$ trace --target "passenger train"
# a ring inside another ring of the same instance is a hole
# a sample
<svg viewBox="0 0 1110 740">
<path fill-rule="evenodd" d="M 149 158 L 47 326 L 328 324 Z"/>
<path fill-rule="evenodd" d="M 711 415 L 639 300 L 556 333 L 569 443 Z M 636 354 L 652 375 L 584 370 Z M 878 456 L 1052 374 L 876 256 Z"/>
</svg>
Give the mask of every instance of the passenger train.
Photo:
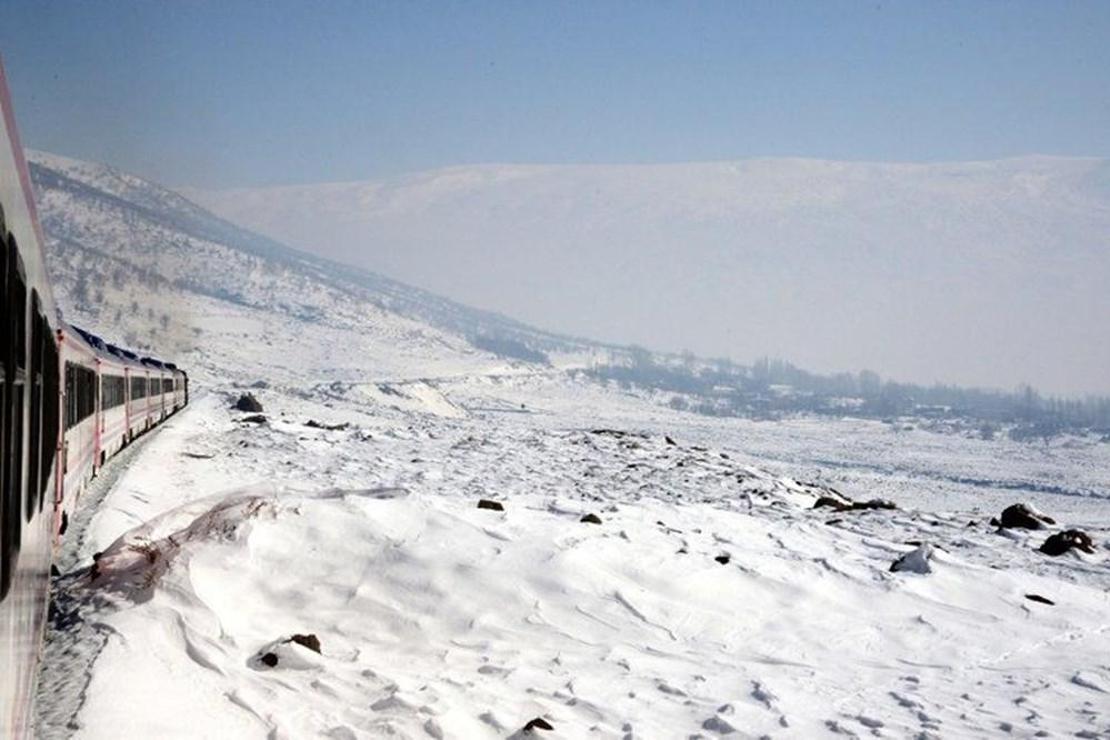
<svg viewBox="0 0 1110 740">
<path fill-rule="evenodd" d="M 0 738 L 31 736 L 34 689 L 48 604 L 52 558 L 84 489 L 114 454 L 188 404 L 188 376 L 173 364 L 138 355 L 62 321 L 55 306 L 44 263 L 42 234 L 35 210 L 30 176 L 18 138 L 3 67 L 0 63 L 0 364 Z"/>
</svg>

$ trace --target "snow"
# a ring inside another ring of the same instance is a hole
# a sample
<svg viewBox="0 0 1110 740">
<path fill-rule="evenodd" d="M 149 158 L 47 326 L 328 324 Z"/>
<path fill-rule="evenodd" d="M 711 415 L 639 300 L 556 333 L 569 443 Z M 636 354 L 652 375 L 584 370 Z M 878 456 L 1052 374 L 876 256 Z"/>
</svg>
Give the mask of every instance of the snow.
<svg viewBox="0 0 1110 740">
<path fill-rule="evenodd" d="M 1110 676 L 1110 446 L 1095 436 L 1068 436 L 1043 445 L 969 439 L 941 430 L 851 419 L 791 419 L 775 423 L 705 417 L 669 409 L 654 394 L 595 384 L 566 371 L 591 354 L 581 345 L 541 368 L 475 351 L 458 333 L 394 311 L 378 296 L 338 285 L 335 278 L 196 235 L 203 213 L 178 232 L 150 217 L 182 206 L 139 181 L 91 165 L 39 158 L 153 211 L 106 212 L 73 189 L 49 187 L 43 210 L 69 241 L 54 256 L 60 302 L 92 328 L 135 331 L 191 373 L 192 405 L 113 461 L 85 497 L 64 545 L 38 703 L 40 737 L 515 738 L 536 717 L 555 728 L 528 732 L 537 737 L 810 737 L 831 734 L 933 737 L 1107 735 Z M 154 245 L 171 255 L 157 297 L 178 307 L 179 328 L 157 333 L 158 318 L 126 310 L 142 286 L 103 280 L 104 304 L 83 307 L 72 295 L 82 270 L 147 264 Z M 986 522 L 1019 500 L 1093 536 L 1096 551 L 1051 558 L 1035 550 L 1053 530 L 997 532 Z M 900 508 L 839 512 L 811 507 L 830 486 L 853 500 L 890 499 Z M 231 405 L 247 389 L 263 403 L 264 424 L 246 423 Z M 179 269 L 238 290 L 234 300 L 173 279 Z M 894 560 L 928 548 L 932 573 L 890 572 Z M 320 654 L 289 640 L 296 634 L 317 636 Z M 483 497 L 504 503 L 502 513 L 476 507 Z M 435 186 L 450 192 L 468 183 L 448 178 Z M 124 312 L 121 326 L 100 305 Z"/>
<path fill-rule="evenodd" d="M 993 735 L 1006 722 L 1020 734 L 1109 729 L 1100 695 L 1110 676 L 1101 656 L 1106 650 L 1108 508 L 1104 499 L 1088 501 L 1099 554 L 1058 560 L 1035 553 L 1038 534 L 1006 540 L 984 525 L 967 527 L 970 511 L 873 511 L 832 514 L 811 508 L 817 492 L 761 469 L 735 443 L 747 437 L 722 420 L 697 420 L 715 446 L 692 444 L 647 402 L 598 389 L 548 383 L 546 413 L 469 412 L 459 415 L 391 407 L 389 396 L 258 390 L 269 424 L 245 425 L 230 407 L 235 392 L 211 389 L 151 438 L 109 493 L 90 524 L 83 562 L 99 551 L 96 580 L 77 570 L 68 589 L 96 595 L 95 619 L 110 629 L 76 718 L 74 737 L 506 737 L 539 716 L 554 726 L 553 737 L 664 737 L 730 734 L 812 736 L 831 731 L 950 737 Z M 888 571 L 911 540 L 943 543 L 928 577 Z M 461 381 L 442 394 L 459 410 L 470 406 L 470 383 Z M 537 379 L 519 377 L 499 392 L 507 407 Z M 319 637 L 321 655 L 286 640 L 295 632 Z M 505 512 L 477 509 L 480 496 L 502 500 Z M 307 426 L 308 419 L 351 424 L 337 431 Z M 1025 593 L 1047 594 L 1057 606 L 1033 604 Z M 601 526 L 579 522 L 586 512 L 599 515 Z M 635 429 L 626 423 L 637 407 L 643 412 Z M 273 668 L 259 661 L 269 651 L 279 659 Z"/>
</svg>

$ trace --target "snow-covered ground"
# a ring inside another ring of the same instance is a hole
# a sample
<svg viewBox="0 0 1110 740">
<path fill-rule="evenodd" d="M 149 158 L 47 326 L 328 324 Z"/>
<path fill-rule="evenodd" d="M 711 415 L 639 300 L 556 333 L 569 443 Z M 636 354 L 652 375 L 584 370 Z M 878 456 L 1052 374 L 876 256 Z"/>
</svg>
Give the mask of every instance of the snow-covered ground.
<svg viewBox="0 0 1110 740">
<path fill-rule="evenodd" d="M 1110 733 L 1110 447 L 1094 437 L 1063 437 L 1048 445 L 965 439 L 912 424 L 800 419 L 774 423 L 710 418 L 671 410 L 656 396 L 589 383 L 564 369 L 585 364 L 600 345 L 548 335 L 369 274 L 346 273 L 226 224 L 151 183 L 102 167 L 36 154 L 36 172 L 56 289 L 70 319 L 178 362 L 192 376 L 193 404 L 109 465 L 73 518 L 61 556 L 38 699 L 39 737 L 510 738 L 538 718 L 528 734 L 543 737 L 810 737 L 835 734 L 899 737 L 1106 736 Z M 1037 551 L 1049 531 L 997 533 L 989 518 L 1022 500 L 1093 536 L 1096 552 L 1050 557 Z M 553 367 L 507 361 L 476 349 L 465 337 L 492 327 L 552 354 Z M 900 508 L 838 512 L 812 507 L 829 486 L 856 500 L 891 499 Z M 229 407 L 247 389 L 265 405 L 262 424 Z M 893 561 L 915 550 L 914 569 L 890 572 Z M 288 639 L 313 634 L 321 652 Z M 503 511 L 477 507 L 483 498 L 502 503 Z"/>
<path fill-rule="evenodd" d="M 763 425 L 670 412 L 642 399 L 555 375 L 496 372 L 428 382 L 412 376 L 369 382 L 278 383 L 255 391 L 265 407 L 266 424 L 246 422 L 229 405 L 248 382 L 213 383 L 137 453 L 92 517 L 61 601 L 60 635 L 98 635 L 99 655 L 56 657 L 52 671 L 91 672 L 81 701 L 52 717 L 46 697 L 44 737 L 508 737 L 538 716 L 555 729 L 532 731 L 549 737 L 811 737 L 826 734 L 941 737 L 1102 735 L 1110 731 L 1110 609 L 1108 444 L 1015 448 L 854 422 Z M 1047 532 L 1001 536 L 985 521 L 1001 504 L 1025 499 L 1094 535 L 1098 553 L 1051 558 L 1036 551 Z M 852 497 L 888 496 L 904 508 L 844 513 L 811 509 L 819 492 L 758 468 L 765 465 L 817 474 Z M 893 561 L 924 541 L 935 547 L 930 574 L 888 572 Z M 1030 490 L 1068 471 L 1084 497 Z M 322 653 L 284 641 L 295 634 L 315 634 Z M 503 502 L 502 512 L 477 508 L 480 498 Z M 998 490 L 1013 478 L 1027 481 L 1027 490 Z M 821 467 L 826 455 L 846 463 Z"/>
</svg>

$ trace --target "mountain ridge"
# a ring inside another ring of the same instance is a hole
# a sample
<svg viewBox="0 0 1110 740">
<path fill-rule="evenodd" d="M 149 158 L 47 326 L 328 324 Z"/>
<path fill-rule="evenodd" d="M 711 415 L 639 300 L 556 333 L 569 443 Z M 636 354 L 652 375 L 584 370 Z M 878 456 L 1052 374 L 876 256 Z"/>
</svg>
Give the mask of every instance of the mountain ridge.
<svg viewBox="0 0 1110 740">
<path fill-rule="evenodd" d="M 1110 162 L 1101 158 L 1034 156 L 963 163 L 852 163 L 794 158 L 687 164 L 603 165 L 463 165 L 375 180 L 184 192 L 221 215 L 315 253 L 373 268 L 450 298 L 568 334 L 750 362 L 762 355 L 786 357 L 823 373 L 867 366 L 901 378 L 976 386 L 1011 387 L 1025 381 L 1062 393 L 1110 392 L 1098 370 L 1110 363 L 1110 350 L 1100 347 L 1082 316 L 1110 313 L 1110 302 L 1100 286 L 1110 282 L 1110 255 L 1103 235 L 1110 232 Z"/>
</svg>

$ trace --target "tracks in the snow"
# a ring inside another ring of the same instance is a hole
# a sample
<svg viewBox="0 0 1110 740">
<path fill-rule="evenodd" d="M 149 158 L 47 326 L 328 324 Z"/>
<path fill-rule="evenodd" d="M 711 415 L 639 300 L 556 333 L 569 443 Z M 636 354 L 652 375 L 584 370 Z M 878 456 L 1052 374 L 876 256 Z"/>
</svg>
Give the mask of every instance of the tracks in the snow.
<svg viewBox="0 0 1110 740">
<path fill-rule="evenodd" d="M 87 486 L 75 511 L 71 512 L 68 529 L 55 558 L 55 564 L 60 574 L 51 578 L 50 614 L 45 632 L 37 686 L 35 712 L 35 737 L 45 740 L 70 737 L 78 727 L 77 716 L 83 704 L 92 675 L 92 667 L 114 631 L 97 619 L 98 611 L 104 607 L 96 592 L 83 589 L 77 585 L 88 567 L 81 562 L 91 554 L 85 552 L 89 526 L 100 505 L 133 460 L 141 453 L 147 442 L 161 430 L 161 425 L 151 433 L 145 434 L 115 456 Z"/>
</svg>

